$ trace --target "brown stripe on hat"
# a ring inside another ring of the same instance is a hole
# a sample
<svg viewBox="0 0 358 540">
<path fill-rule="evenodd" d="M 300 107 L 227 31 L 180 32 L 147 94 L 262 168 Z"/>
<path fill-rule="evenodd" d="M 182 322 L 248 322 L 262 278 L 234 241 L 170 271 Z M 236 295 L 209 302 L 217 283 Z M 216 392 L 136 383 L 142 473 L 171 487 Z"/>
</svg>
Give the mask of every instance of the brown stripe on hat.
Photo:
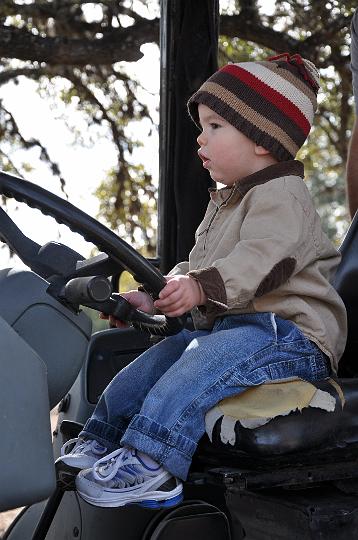
<svg viewBox="0 0 358 540">
<path fill-rule="evenodd" d="M 297 76 L 297 72 L 294 73 L 294 69 L 290 65 L 286 66 L 278 66 L 274 62 L 262 61 L 257 62 L 257 63 L 278 74 L 287 81 L 298 88 L 311 102 L 314 110 L 315 110 L 317 106 L 317 102 L 316 97 L 313 91 L 308 87 L 306 83 L 302 82 Z M 277 68 L 279 67 L 279 71 Z"/>
<path fill-rule="evenodd" d="M 235 127 L 240 130 L 241 125 L 241 121 L 235 122 L 235 115 L 238 114 L 255 128 L 275 139 L 284 147 L 291 156 L 295 155 L 299 148 L 298 144 L 289 135 L 273 122 L 269 120 L 245 103 L 230 91 L 214 82 L 205 82 L 205 91 L 210 95 L 220 99 L 220 104 L 212 100 L 212 107 L 207 102 L 206 104 L 221 116 L 230 122 Z M 259 134 L 254 140 L 252 132 L 250 136 L 243 132 L 258 144 L 264 146 L 261 141 L 262 138 Z M 229 108 L 231 111 L 231 122 L 227 115 L 230 114 Z M 198 103 L 204 103 L 201 98 Z M 226 111 L 223 110 L 223 106 L 227 107 Z M 249 130 L 254 132 L 254 128 Z"/>
<path fill-rule="evenodd" d="M 215 82 L 230 91 L 235 95 L 240 96 L 241 101 L 245 103 L 258 112 L 263 116 L 278 126 L 290 136 L 293 140 L 301 139 L 303 144 L 307 135 L 291 118 L 287 117 L 281 109 L 271 103 L 269 108 L 265 99 L 253 89 L 238 78 L 224 71 L 220 71 L 216 73 Z M 201 88 L 201 90 L 205 90 L 206 82 Z"/>
</svg>

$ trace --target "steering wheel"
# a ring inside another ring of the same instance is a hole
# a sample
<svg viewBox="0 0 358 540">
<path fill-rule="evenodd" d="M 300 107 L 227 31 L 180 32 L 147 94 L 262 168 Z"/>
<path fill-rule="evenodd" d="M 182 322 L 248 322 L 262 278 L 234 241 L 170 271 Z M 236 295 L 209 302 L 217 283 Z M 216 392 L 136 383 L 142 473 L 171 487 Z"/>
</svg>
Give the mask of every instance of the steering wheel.
<svg viewBox="0 0 358 540">
<path fill-rule="evenodd" d="M 146 291 L 156 298 L 166 283 L 164 276 L 148 261 L 127 243 L 106 227 L 90 216 L 67 201 L 30 182 L 0 171 L 0 193 L 6 197 L 15 199 L 41 211 L 45 215 L 52 217 L 59 223 L 66 225 L 74 232 L 78 233 L 87 241 L 92 243 L 108 256 L 110 263 L 124 267 L 139 283 L 143 284 Z M 147 321 L 146 327 L 160 334 L 167 334 L 176 333 L 182 329 L 184 325 L 183 319 L 178 317 L 171 318 L 161 315 L 150 316 L 132 307 L 131 323 Z M 21 235 L 28 240 L 21 232 L 13 221 L 7 216 L 3 215 L 0 221 L 0 237 L 11 246 L 10 232 L 16 230 Z M 30 266 L 31 270 L 36 271 L 28 262 L 21 248 L 15 250 L 21 260 Z M 70 250 L 73 256 L 74 251 Z"/>
</svg>

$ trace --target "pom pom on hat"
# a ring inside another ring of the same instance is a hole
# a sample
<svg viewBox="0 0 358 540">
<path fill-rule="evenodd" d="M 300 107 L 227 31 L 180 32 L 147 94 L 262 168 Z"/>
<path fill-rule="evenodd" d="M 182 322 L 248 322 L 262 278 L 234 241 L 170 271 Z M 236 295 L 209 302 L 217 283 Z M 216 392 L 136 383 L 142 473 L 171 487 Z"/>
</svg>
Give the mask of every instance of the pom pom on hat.
<svg viewBox="0 0 358 540">
<path fill-rule="evenodd" d="M 310 131 L 317 105 L 317 95 L 319 88 L 319 72 L 313 63 L 297 54 L 291 56 L 285 53 L 262 61 L 228 64 L 212 75 L 188 101 L 189 114 L 199 127 L 198 104 L 205 104 L 257 144 L 264 147 L 279 161 L 293 159 L 305 141 Z"/>
</svg>

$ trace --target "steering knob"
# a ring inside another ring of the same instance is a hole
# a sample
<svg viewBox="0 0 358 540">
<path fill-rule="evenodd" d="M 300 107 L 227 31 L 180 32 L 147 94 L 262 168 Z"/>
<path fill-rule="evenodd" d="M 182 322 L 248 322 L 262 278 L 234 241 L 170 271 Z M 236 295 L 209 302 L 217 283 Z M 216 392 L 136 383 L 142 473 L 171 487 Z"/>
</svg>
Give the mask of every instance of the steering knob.
<svg viewBox="0 0 358 540">
<path fill-rule="evenodd" d="M 74 278 L 67 283 L 64 288 L 64 296 L 68 302 L 75 304 L 85 304 L 89 302 L 106 302 L 110 297 L 113 291 L 112 286 L 108 279 L 104 276 L 88 276 L 86 277 Z"/>
</svg>

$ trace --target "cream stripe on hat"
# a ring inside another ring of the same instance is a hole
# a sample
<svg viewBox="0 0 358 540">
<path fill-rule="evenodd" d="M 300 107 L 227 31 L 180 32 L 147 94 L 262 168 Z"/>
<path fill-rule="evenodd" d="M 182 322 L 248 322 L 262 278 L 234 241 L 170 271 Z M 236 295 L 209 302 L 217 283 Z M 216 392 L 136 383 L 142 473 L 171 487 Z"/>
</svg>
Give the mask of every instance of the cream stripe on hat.
<svg viewBox="0 0 358 540">
<path fill-rule="evenodd" d="M 287 69 L 280 69 L 280 76 L 282 77 L 295 86 L 296 85 L 299 90 L 305 94 L 312 104 L 313 110 L 315 110 L 317 106 L 317 102 L 316 97 L 312 91 L 312 90 L 308 88 L 306 84 L 300 80 L 293 74 Z M 260 61 L 256 63 L 264 66 L 271 71 L 277 72 L 277 65 L 273 62 L 264 61 Z"/>
<path fill-rule="evenodd" d="M 306 95 L 301 92 L 297 92 L 297 87 L 290 83 L 290 82 L 273 71 L 267 69 L 265 65 L 252 62 L 247 62 L 238 65 L 258 78 L 262 82 L 281 94 L 299 108 L 301 112 L 307 119 L 310 124 L 312 124 L 314 113 L 311 101 Z"/>
</svg>

